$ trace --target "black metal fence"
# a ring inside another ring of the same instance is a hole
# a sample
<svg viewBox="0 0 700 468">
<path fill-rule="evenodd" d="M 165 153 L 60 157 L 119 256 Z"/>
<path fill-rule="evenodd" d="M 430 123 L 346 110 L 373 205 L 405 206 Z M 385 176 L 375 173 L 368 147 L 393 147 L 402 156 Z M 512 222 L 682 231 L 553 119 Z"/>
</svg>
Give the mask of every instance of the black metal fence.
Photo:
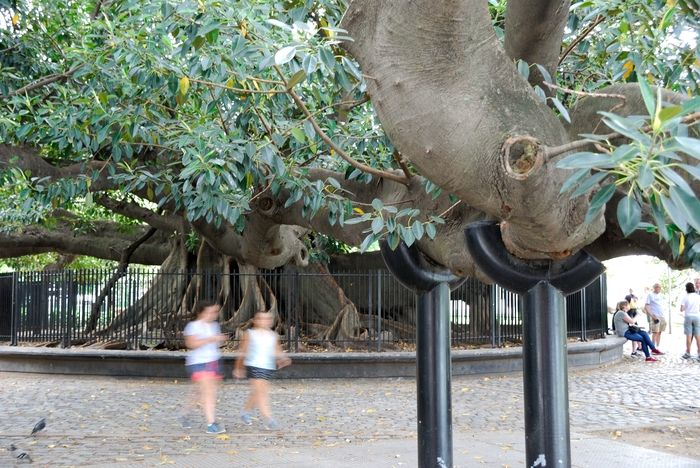
<svg viewBox="0 0 700 468">
<path fill-rule="evenodd" d="M 0 341 L 11 344 L 40 343 L 65 347 L 97 343 L 133 349 L 147 347 L 178 347 L 183 345 L 181 332 L 189 318 L 187 310 L 195 298 L 218 299 L 223 305 L 220 320 L 224 330 L 232 333 L 231 345 L 235 346 L 240 330 L 249 323 L 250 311 L 264 307 L 273 310 L 277 316 L 277 329 L 286 348 L 291 351 L 310 351 L 328 348 L 364 351 L 410 349 L 415 345 L 416 297 L 385 270 L 328 273 L 324 271 L 284 270 L 253 274 L 237 273 L 163 273 L 156 271 L 130 270 L 118 279 L 98 309 L 94 305 L 100 293 L 113 275 L 112 271 L 66 270 L 57 272 L 18 272 L 0 275 Z M 496 285 L 486 285 L 470 278 L 451 294 L 451 326 L 453 347 L 498 346 L 521 342 L 522 314 L 520 297 Z M 568 337 L 586 340 L 601 337 L 607 329 L 605 276 L 586 288 L 567 297 Z"/>
</svg>

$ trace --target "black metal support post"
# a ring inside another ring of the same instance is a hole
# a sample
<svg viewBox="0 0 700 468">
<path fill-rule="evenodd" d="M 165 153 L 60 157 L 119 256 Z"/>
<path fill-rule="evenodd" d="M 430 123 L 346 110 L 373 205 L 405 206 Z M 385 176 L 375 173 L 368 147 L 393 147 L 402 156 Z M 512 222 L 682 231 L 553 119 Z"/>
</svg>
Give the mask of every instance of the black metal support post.
<svg viewBox="0 0 700 468">
<path fill-rule="evenodd" d="M 570 441 L 569 424 L 567 346 L 565 303 L 565 298 L 563 294 L 546 281 L 540 281 L 524 295 L 523 338 L 523 352 L 524 410 L 527 466 L 553 466 L 570 466 Z"/>
<path fill-rule="evenodd" d="M 422 468 L 445 467 L 452 467 L 452 423 L 451 404 L 450 315 L 449 305 L 450 291 L 462 283 L 463 279 L 455 276 L 445 269 L 441 269 L 429 264 L 415 248 L 408 248 L 402 242 L 394 252 L 383 242 L 380 249 L 388 268 L 403 285 L 415 291 L 418 296 L 417 325 L 417 394 L 418 466 Z"/>
<path fill-rule="evenodd" d="M 445 466 L 452 466 L 451 397 L 450 329 L 449 314 L 449 305 L 450 289 L 447 283 L 438 283 L 431 291 L 418 293 L 417 340 L 417 408 L 419 443 L 419 467 Z"/>
<path fill-rule="evenodd" d="M 504 247 L 499 226 L 491 221 L 472 224 L 466 231 L 467 247 L 472 257 L 481 270 L 504 287 L 524 295 L 523 328 L 523 354 L 524 410 L 526 445 L 526 467 L 571 467 L 569 423 L 565 294 L 579 290 L 589 284 L 604 271 L 603 265 L 585 252 L 581 252 L 563 261 L 525 262 L 510 255 Z"/>
</svg>

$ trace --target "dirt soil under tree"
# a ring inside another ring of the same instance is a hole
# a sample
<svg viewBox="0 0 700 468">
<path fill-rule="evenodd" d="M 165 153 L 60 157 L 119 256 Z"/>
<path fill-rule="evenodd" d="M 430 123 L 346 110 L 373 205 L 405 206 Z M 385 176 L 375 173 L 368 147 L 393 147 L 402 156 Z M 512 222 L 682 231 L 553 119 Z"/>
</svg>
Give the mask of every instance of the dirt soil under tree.
<svg viewBox="0 0 700 468">
<path fill-rule="evenodd" d="M 606 437 L 632 445 L 696 459 L 700 459 L 700 421 L 690 424 L 673 424 L 634 428 L 633 431 L 631 426 L 612 431 L 596 431 L 589 433 L 602 438 Z"/>
</svg>

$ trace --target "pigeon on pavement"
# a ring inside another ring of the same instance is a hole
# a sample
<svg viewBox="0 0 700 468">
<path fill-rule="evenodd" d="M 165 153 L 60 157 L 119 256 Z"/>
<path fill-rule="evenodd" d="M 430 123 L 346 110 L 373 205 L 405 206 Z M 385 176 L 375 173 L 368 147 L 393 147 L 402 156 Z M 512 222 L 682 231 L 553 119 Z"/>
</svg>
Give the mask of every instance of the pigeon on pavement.
<svg viewBox="0 0 700 468">
<path fill-rule="evenodd" d="M 41 418 L 35 425 L 30 435 L 33 435 L 42 430 L 46 427 L 46 423 L 45 418 Z"/>
<path fill-rule="evenodd" d="M 26 452 L 22 452 L 16 457 L 19 463 L 32 463 L 32 460 L 30 456 Z"/>
</svg>

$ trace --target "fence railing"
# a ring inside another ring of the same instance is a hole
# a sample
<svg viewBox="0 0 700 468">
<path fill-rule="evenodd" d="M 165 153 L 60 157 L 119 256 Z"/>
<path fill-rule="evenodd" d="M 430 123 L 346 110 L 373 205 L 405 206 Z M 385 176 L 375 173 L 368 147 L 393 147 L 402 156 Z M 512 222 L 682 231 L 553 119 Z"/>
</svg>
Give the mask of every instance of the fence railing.
<svg viewBox="0 0 700 468">
<path fill-rule="evenodd" d="M 385 270 L 331 273 L 300 270 L 266 271 L 258 274 L 232 273 L 166 273 L 155 271 L 130 270 L 116 281 L 98 308 L 94 305 L 114 271 L 99 270 L 66 270 L 55 272 L 18 272 L 0 275 L 0 341 L 13 345 L 33 343 L 67 347 L 96 344 L 135 349 L 146 347 L 164 347 L 175 348 L 183 346 L 182 328 L 190 318 L 188 310 L 195 298 L 217 300 L 223 305 L 220 320 L 223 330 L 232 334 L 230 346 L 235 346 L 253 311 L 262 307 L 276 313 L 276 330 L 280 333 L 283 345 L 290 351 L 313 351 L 327 348 L 363 351 L 410 349 L 415 345 L 416 297 Z M 487 285 L 470 278 L 451 293 L 450 310 L 452 347 L 489 346 L 497 347 L 520 342 L 522 335 L 522 302 L 519 296 L 496 285 Z M 566 297 L 568 337 L 586 340 L 602 336 L 607 330 L 605 276 L 586 288 Z"/>
</svg>

